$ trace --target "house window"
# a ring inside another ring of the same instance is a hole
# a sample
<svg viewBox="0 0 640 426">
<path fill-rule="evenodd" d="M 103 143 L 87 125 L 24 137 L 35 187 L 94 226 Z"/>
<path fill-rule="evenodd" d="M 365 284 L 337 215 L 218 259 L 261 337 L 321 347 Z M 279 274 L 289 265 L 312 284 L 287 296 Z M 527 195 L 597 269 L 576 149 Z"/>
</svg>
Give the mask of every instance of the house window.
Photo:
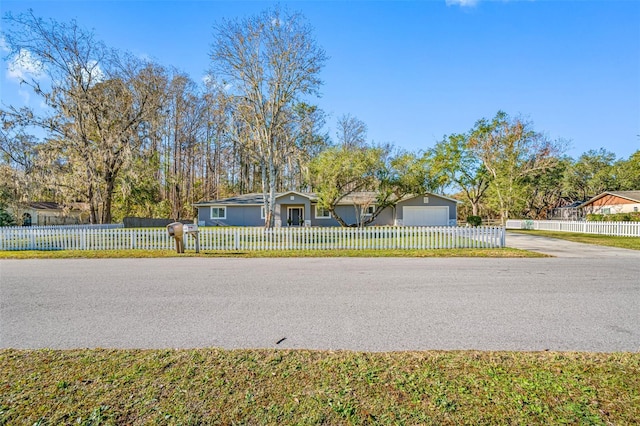
<svg viewBox="0 0 640 426">
<path fill-rule="evenodd" d="M 327 219 L 331 218 L 331 214 L 329 210 L 322 207 L 316 206 L 315 211 L 315 217 L 318 219 Z"/>
<path fill-rule="evenodd" d="M 364 215 L 367 216 L 372 216 L 375 211 L 375 205 L 369 205 L 371 206 L 367 206 L 364 210 Z"/>
<path fill-rule="evenodd" d="M 226 207 L 211 207 L 211 213 L 210 218 L 213 219 L 226 219 Z"/>
<path fill-rule="evenodd" d="M 602 208 L 601 210 L 601 214 L 610 214 L 611 212 L 611 208 Z"/>
<path fill-rule="evenodd" d="M 637 206 L 634 206 L 634 212 L 638 212 L 639 210 Z"/>
<path fill-rule="evenodd" d="M 266 208 L 263 206 L 261 206 L 261 219 L 266 219 Z"/>
</svg>

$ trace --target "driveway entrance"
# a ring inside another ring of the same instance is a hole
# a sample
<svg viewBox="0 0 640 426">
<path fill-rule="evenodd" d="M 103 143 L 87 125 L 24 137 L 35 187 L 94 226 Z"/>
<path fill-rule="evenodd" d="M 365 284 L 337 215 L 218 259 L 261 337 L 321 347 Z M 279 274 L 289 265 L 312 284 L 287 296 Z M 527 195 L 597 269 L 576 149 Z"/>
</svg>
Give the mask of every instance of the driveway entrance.
<svg viewBox="0 0 640 426">
<path fill-rule="evenodd" d="M 506 238 L 506 246 L 513 248 L 532 251 L 541 253 L 556 257 L 571 258 L 627 258 L 640 260 L 640 250 L 634 250 L 573 242 L 565 240 L 534 235 L 507 231 Z"/>
</svg>

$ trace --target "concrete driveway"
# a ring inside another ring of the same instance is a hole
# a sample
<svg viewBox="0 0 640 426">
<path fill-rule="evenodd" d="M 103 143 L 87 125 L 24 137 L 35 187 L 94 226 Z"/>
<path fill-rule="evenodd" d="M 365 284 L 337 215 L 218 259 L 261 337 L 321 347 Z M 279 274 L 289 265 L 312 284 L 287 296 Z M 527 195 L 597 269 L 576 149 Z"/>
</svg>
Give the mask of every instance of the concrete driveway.
<svg viewBox="0 0 640 426">
<path fill-rule="evenodd" d="M 458 258 L 330 258 L 252 259 L 206 258 L 29 260 L 0 261 L 0 348 L 191 348 L 196 347 L 340 349 L 382 351 L 442 349 L 519 350 L 639 351 L 640 343 L 640 262 L 632 258 L 612 257 L 595 260 L 591 258 L 534 258 L 526 259 Z"/>
<path fill-rule="evenodd" d="M 640 250 L 633 250 L 611 247 L 573 242 L 565 240 L 533 235 L 507 231 L 506 240 L 507 247 L 537 252 L 556 257 L 567 258 L 617 258 L 636 259 L 640 261 Z"/>
</svg>

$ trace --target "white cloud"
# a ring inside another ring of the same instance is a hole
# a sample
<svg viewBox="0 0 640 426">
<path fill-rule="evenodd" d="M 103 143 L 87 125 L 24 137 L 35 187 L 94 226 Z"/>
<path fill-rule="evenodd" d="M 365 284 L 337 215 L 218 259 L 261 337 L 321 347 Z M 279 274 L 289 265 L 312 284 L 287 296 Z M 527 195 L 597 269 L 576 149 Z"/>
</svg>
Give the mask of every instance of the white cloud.
<svg viewBox="0 0 640 426">
<path fill-rule="evenodd" d="M 22 49 L 9 61 L 7 76 L 12 79 L 20 80 L 24 80 L 28 77 L 39 79 L 42 75 L 42 65 L 38 60 L 34 58 L 28 50 Z"/>
<path fill-rule="evenodd" d="M 216 80 L 213 75 L 207 74 L 202 77 L 203 84 L 207 87 L 212 87 L 216 89 L 221 90 L 228 93 L 232 88 L 232 84 L 221 81 Z"/>
<path fill-rule="evenodd" d="M 86 81 L 90 87 L 105 80 L 105 75 L 97 61 L 91 60 L 86 64 L 86 68 L 82 68 L 82 73 L 83 81 Z"/>
<path fill-rule="evenodd" d="M 446 4 L 449 6 L 456 5 L 463 7 L 471 7 L 475 6 L 478 2 L 480 0 L 446 0 Z"/>
</svg>

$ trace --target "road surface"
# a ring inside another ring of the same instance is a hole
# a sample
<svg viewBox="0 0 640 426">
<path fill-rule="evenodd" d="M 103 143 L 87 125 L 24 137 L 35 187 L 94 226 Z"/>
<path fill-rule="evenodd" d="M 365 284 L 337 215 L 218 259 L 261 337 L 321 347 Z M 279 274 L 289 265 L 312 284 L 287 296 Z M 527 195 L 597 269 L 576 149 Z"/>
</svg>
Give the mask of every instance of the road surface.
<svg viewBox="0 0 640 426">
<path fill-rule="evenodd" d="M 257 259 L 217 258 L 26 260 L 0 260 L 0 348 L 193 348 L 197 347 L 342 349 L 374 351 L 478 349 L 485 350 L 640 351 L 640 261 L 626 257 L 581 258 L 495 259 L 491 258 L 291 258 Z"/>
</svg>

